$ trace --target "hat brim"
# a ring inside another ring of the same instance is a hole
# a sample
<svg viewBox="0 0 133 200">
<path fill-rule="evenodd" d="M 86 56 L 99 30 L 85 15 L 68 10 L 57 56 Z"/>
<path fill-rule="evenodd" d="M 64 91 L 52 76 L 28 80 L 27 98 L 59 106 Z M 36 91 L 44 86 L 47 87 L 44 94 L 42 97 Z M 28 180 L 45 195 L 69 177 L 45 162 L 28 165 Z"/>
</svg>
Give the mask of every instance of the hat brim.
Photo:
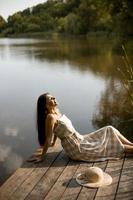
<svg viewBox="0 0 133 200">
<path fill-rule="evenodd" d="M 87 187 L 93 188 L 104 187 L 110 185 L 112 182 L 112 177 L 108 174 L 104 172 L 103 173 L 103 179 L 100 181 L 94 183 L 90 182 L 88 181 L 90 180 L 85 180 L 81 177 L 83 177 L 83 174 L 81 173 L 77 175 L 76 180 L 80 185 Z"/>
</svg>

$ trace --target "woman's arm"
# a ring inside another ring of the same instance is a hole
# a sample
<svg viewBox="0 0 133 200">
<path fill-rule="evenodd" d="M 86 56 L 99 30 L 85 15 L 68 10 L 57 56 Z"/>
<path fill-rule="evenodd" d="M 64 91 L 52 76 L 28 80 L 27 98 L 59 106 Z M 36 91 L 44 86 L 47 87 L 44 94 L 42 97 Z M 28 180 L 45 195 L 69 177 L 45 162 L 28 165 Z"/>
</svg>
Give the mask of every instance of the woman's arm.
<svg viewBox="0 0 133 200">
<path fill-rule="evenodd" d="M 42 154 L 40 157 L 41 158 L 39 158 L 35 161 L 38 162 L 42 161 L 47 151 L 49 146 L 50 146 L 52 138 L 53 131 L 56 120 L 56 118 L 51 114 L 49 114 L 46 119 L 45 124 L 45 128 L 46 138 L 43 149 Z"/>
<path fill-rule="evenodd" d="M 55 134 L 52 142 L 50 146 L 54 146 L 57 139 L 57 136 Z"/>
<path fill-rule="evenodd" d="M 46 138 L 42 153 L 42 157 L 44 157 L 44 155 L 45 155 L 47 151 L 49 146 L 50 146 L 52 140 L 52 136 L 54 127 L 56 121 L 54 116 L 51 114 L 50 113 L 47 117 L 46 121 L 45 124 L 46 122 L 45 127 Z"/>
</svg>

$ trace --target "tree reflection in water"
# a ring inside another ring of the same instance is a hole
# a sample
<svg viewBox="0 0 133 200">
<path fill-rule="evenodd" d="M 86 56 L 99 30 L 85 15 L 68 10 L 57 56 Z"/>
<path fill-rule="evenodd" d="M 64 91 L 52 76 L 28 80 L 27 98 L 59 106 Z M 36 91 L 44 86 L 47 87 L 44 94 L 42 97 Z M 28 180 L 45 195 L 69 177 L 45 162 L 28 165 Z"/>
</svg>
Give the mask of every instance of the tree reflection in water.
<svg viewBox="0 0 133 200">
<path fill-rule="evenodd" d="M 106 125 L 112 125 L 115 127 L 124 135 L 129 139 L 132 141 L 133 141 L 132 135 L 133 129 L 133 111 L 131 102 L 129 98 L 128 97 L 127 91 L 124 89 L 121 83 L 117 81 L 112 78 L 111 78 L 107 81 L 107 85 L 105 90 L 101 97 L 101 99 L 98 106 L 97 113 L 94 114 L 93 119 L 93 124 L 96 128 L 100 128 Z"/>
</svg>

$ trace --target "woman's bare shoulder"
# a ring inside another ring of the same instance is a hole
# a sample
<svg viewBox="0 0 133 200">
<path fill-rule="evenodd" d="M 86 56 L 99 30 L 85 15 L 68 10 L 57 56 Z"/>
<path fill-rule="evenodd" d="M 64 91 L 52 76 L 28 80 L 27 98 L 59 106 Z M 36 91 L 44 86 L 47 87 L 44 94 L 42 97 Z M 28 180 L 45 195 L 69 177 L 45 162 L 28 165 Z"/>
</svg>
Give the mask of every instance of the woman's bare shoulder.
<svg viewBox="0 0 133 200">
<path fill-rule="evenodd" d="M 58 118 L 54 115 L 56 114 L 52 114 L 50 112 L 47 116 L 46 120 L 51 120 L 49 121 L 53 120 L 51 121 L 55 120 L 54 121 Z"/>
</svg>

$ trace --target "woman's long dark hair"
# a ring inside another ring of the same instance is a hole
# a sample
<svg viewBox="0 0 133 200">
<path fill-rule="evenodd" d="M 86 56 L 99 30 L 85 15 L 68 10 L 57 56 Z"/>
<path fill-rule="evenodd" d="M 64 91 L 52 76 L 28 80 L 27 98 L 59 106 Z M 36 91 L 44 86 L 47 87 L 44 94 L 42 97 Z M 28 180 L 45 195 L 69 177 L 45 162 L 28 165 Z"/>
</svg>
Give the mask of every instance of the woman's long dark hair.
<svg viewBox="0 0 133 200">
<path fill-rule="evenodd" d="M 45 142 L 45 122 L 47 115 L 46 100 L 46 96 L 50 93 L 47 93 L 40 95 L 37 102 L 37 127 L 38 135 L 38 139 L 40 146 L 43 146 Z"/>
</svg>

